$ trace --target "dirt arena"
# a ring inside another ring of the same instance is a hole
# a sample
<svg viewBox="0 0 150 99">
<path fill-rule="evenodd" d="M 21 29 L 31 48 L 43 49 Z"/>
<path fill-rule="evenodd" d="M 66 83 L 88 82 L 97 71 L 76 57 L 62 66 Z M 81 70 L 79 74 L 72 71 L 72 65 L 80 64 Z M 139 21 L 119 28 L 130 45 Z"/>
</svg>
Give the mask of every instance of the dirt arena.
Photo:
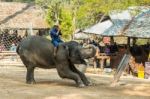
<svg viewBox="0 0 150 99">
<path fill-rule="evenodd" d="M 110 84 L 112 80 L 112 76 L 110 75 L 105 75 L 86 73 L 87 77 L 95 84 L 92 86 L 86 87 L 84 88 L 80 88 L 76 87 L 74 82 L 70 80 L 65 79 L 61 79 L 57 74 L 57 71 L 54 69 L 48 70 L 40 69 L 36 69 L 35 72 L 35 79 L 37 83 L 38 84 L 30 85 L 26 84 L 25 81 L 26 70 L 25 67 L 7 66 L 0 66 L 0 99 L 150 99 L 150 80 L 146 80 L 135 78 L 130 76 L 126 77 L 122 77 L 120 81 L 120 85 L 119 85 L 115 87 L 110 86 Z"/>
</svg>

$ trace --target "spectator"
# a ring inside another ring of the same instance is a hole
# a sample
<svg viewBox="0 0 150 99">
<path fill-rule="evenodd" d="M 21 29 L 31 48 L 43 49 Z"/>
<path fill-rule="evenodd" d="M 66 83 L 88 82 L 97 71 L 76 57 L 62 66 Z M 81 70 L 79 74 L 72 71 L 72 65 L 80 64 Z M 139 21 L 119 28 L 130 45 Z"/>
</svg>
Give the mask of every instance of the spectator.
<svg viewBox="0 0 150 99">
<path fill-rule="evenodd" d="M 110 55 L 110 48 L 109 44 L 106 43 L 105 47 L 105 51 L 106 55 Z"/>
<path fill-rule="evenodd" d="M 3 45 L 0 41 L 0 51 L 4 51 L 6 49 L 4 45 L 4 43 Z"/>
<path fill-rule="evenodd" d="M 99 44 L 99 47 L 100 53 L 104 53 L 105 45 L 102 40 Z"/>
<path fill-rule="evenodd" d="M 115 41 L 110 47 L 110 53 L 113 53 L 118 52 L 118 47 Z"/>
<path fill-rule="evenodd" d="M 13 42 L 10 48 L 10 51 L 16 51 L 17 46 L 16 46 Z"/>
</svg>

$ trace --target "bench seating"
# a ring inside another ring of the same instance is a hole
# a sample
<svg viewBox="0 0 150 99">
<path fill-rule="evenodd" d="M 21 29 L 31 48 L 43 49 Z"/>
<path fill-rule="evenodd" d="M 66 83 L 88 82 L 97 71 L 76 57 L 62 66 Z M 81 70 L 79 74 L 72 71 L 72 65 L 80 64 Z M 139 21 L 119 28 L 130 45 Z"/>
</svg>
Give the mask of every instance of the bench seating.
<svg viewBox="0 0 150 99">
<path fill-rule="evenodd" d="M 117 55 L 117 53 L 115 53 L 108 55 L 105 53 L 99 53 L 95 56 L 96 58 L 96 59 L 100 60 L 100 66 L 102 70 L 104 67 L 104 61 L 106 60 L 110 61 L 110 59 L 115 58 Z M 96 61 L 94 61 L 94 68 L 96 68 Z"/>
</svg>

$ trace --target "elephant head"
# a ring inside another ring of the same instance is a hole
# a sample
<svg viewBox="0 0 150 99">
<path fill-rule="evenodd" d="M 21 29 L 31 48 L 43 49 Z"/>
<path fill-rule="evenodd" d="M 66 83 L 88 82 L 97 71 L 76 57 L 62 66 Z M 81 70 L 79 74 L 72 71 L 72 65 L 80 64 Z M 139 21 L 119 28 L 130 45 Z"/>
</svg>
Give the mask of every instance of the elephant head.
<svg viewBox="0 0 150 99">
<path fill-rule="evenodd" d="M 63 57 L 69 59 L 70 62 L 71 60 L 71 63 L 76 64 L 86 64 L 85 60 L 83 59 L 86 59 L 94 57 L 96 52 L 96 48 L 92 45 L 89 45 L 84 47 L 82 46 L 78 43 L 74 41 L 70 41 L 72 42 L 69 42 L 62 44 L 58 47 L 58 51 L 59 55 L 58 54 L 58 59 L 60 58 L 60 54 L 62 56 L 63 54 Z"/>
</svg>

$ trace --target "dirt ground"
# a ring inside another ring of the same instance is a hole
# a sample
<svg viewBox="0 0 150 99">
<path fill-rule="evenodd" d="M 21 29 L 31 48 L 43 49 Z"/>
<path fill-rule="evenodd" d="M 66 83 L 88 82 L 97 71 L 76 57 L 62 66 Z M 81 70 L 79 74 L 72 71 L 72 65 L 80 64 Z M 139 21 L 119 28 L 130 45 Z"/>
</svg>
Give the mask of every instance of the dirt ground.
<svg viewBox="0 0 150 99">
<path fill-rule="evenodd" d="M 134 77 L 128 76 L 122 77 L 120 81 L 120 85 L 113 87 L 110 85 L 112 80 L 113 76 L 109 75 L 104 75 L 96 74 L 86 73 L 87 77 L 95 84 L 93 86 L 89 86 L 84 88 L 80 88 L 76 87 L 74 82 L 70 80 L 66 79 L 61 79 L 57 74 L 56 70 L 54 69 L 47 70 L 41 69 L 36 69 L 35 72 L 35 79 L 37 83 L 33 85 L 29 85 L 25 83 L 25 79 L 26 71 L 25 67 L 7 66 L 0 66 L 0 99 L 150 99 L 150 80 L 140 79 Z"/>
</svg>

